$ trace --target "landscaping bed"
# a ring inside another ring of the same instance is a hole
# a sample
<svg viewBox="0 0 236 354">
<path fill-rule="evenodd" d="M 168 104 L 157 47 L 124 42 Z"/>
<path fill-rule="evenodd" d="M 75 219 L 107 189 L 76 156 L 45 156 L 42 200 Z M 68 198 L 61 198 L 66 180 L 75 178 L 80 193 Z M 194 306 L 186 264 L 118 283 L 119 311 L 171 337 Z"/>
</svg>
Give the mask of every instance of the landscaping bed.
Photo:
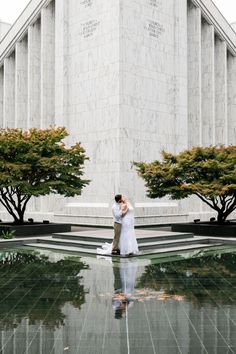
<svg viewBox="0 0 236 354">
<path fill-rule="evenodd" d="M 197 235 L 211 236 L 230 237 L 236 237 L 236 222 L 234 221 L 230 221 L 223 224 L 218 224 L 214 222 L 206 222 L 188 223 L 172 224 L 171 227 L 172 231 L 179 232 L 189 232 L 193 233 Z"/>
<path fill-rule="evenodd" d="M 50 223 L 31 222 L 25 223 L 21 225 L 17 225 L 9 222 L 10 223 L 0 223 L 0 237 L 3 232 L 5 233 L 9 233 L 14 232 L 14 237 L 16 236 L 17 237 L 40 235 L 50 234 L 60 232 L 70 232 L 71 230 L 71 226 L 70 224 Z"/>
</svg>

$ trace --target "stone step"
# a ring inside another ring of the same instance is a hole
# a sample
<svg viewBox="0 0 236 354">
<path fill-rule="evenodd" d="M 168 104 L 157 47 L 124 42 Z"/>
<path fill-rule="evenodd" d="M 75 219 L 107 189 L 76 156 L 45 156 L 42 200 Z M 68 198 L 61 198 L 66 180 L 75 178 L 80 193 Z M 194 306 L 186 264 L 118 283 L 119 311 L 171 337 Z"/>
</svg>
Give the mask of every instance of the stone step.
<svg viewBox="0 0 236 354">
<path fill-rule="evenodd" d="M 37 238 L 37 242 L 40 243 L 44 243 L 60 245 L 64 246 L 86 248 L 91 249 L 95 249 L 95 251 L 97 247 L 102 247 L 100 246 L 104 243 L 100 242 L 93 241 L 77 240 L 72 239 L 54 238 Z"/>
<path fill-rule="evenodd" d="M 137 255 L 131 256 L 128 257 L 135 257 L 151 255 L 168 253 L 169 252 L 182 252 L 190 250 L 206 249 L 208 248 L 217 247 L 221 245 L 221 243 L 209 244 L 196 243 L 196 244 L 182 246 L 180 247 L 175 246 L 175 247 L 165 247 L 157 249 L 152 249 L 140 251 Z M 41 242 L 39 243 L 26 243 L 25 246 L 32 248 L 50 249 L 53 250 L 67 252 L 79 253 L 93 255 L 97 255 L 96 250 L 94 249 L 83 248 L 77 247 L 67 246 L 67 247 L 60 245 L 54 244 L 50 244 Z M 119 256 L 107 255 L 106 256 L 117 257 L 121 257 L 123 256 Z"/>
<path fill-rule="evenodd" d="M 185 238 L 181 239 L 176 239 L 160 241 L 159 240 L 154 242 L 145 242 L 139 243 L 139 239 L 138 241 L 138 245 L 140 250 L 151 249 L 156 248 L 154 249 L 173 247 L 179 247 L 182 245 L 189 245 L 201 243 L 208 244 L 208 242 L 207 238 L 203 237 L 200 237 L 196 236 L 196 237 L 188 239 Z"/>
<path fill-rule="evenodd" d="M 36 243 L 25 243 L 24 246 L 36 248 L 47 249 L 57 250 L 59 251 L 72 252 L 81 253 L 92 254 L 96 255 L 97 254 L 96 249 L 89 249 L 82 247 L 84 248 L 69 246 L 64 246 L 56 244 L 57 243 L 52 244 L 40 242 L 38 244 L 38 242 Z"/>
<path fill-rule="evenodd" d="M 195 244 L 182 246 L 178 247 L 178 246 L 163 248 L 151 250 L 152 249 L 140 251 L 139 254 L 140 256 L 157 254 L 171 252 L 183 252 L 189 250 L 207 249 L 210 248 L 214 247 L 218 247 L 222 245 L 222 243 L 208 244 L 201 243 L 197 243 Z"/>
<path fill-rule="evenodd" d="M 113 239 L 113 236 L 109 229 L 109 233 L 106 234 L 102 236 L 98 236 L 95 230 L 94 235 L 89 232 L 90 233 L 82 232 L 77 232 L 59 233 L 53 234 L 52 237 L 54 239 L 58 239 L 79 240 L 83 240 L 89 242 L 97 242 L 101 244 L 106 242 L 111 243 Z M 151 235 L 149 231 L 148 233 L 144 231 L 140 234 L 136 235 L 138 243 L 150 242 L 167 240 L 188 239 L 192 238 L 195 236 L 191 233 L 168 232 L 157 232 Z"/>
<path fill-rule="evenodd" d="M 200 243 L 198 242 L 204 243 L 208 242 L 206 238 L 204 237 L 196 236 L 196 237 L 188 239 L 184 238 L 182 239 L 168 240 L 160 241 L 144 242 L 140 243 L 140 239 L 138 239 L 138 243 L 139 247 L 140 250 L 149 249 L 157 249 L 165 247 L 173 247 L 182 245 Z M 55 238 L 50 237 L 44 238 L 46 237 L 42 238 L 37 238 L 37 242 L 39 243 L 43 243 L 54 244 L 63 246 L 76 247 L 91 249 L 95 249 L 103 244 L 101 241 L 97 242 L 93 241 L 88 241 L 71 239 Z"/>
</svg>

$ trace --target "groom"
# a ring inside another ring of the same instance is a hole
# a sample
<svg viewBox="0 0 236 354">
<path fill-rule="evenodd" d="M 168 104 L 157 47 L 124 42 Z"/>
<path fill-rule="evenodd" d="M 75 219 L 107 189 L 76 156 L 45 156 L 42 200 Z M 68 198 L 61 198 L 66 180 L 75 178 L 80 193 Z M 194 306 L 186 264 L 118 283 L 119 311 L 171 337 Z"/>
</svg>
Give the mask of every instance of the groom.
<svg viewBox="0 0 236 354">
<path fill-rule="evenodd" d="M 122 222 L 122 212 L 120 206 L 120 205 L 122 202 L 122 196 L 121 194 L 117 194 L 116 196 L 115 194 L 115 202 L 112 207 L 112 212 L 114 219 L 114 236 L 112 246 L 112 254 L 115 255 L 119 255 L 120 253 L 119 246 L 119 242 L 121 230 Z"/>
</svg>

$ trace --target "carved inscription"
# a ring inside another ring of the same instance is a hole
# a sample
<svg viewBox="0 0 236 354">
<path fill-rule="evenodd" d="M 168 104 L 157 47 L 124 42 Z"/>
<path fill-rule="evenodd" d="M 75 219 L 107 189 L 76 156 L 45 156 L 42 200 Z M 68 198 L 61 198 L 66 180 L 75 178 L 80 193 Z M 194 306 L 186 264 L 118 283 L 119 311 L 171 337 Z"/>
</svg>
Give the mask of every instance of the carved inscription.
<svg viewBox="0 0 236 354">
<path fill-rule="evenodd" d="M 165 30 L 163 25 L 157 22 L 152 20 L 148 20 L 146 25 L 145 28 L 148 32 L 149 36 L 156 38 L 159 38 L 161 35 Z"/>
<path fill-rule="evenodd" d="M 93 0 L 81 0 L 80 4 L 86 8 L 91 7 L 93 4 Z"/>
<path fill-rule="evenodd" d="M 161 3 L 161 1 L 159 0 L 148 0 L 150 6 L 157 8 L 159 8 Z"/>
<path fill-rule="evenodd" d="M 80 35 L 84 37 L 85 38 L 92 37 L 95 33 L 97 31 L 99 24 L 100 26 L 100 21 L 96 20 L 91 20 L 86 22 L 85 22 L 81 24 L 82 29 L 80 33 Z"/>
</svg>

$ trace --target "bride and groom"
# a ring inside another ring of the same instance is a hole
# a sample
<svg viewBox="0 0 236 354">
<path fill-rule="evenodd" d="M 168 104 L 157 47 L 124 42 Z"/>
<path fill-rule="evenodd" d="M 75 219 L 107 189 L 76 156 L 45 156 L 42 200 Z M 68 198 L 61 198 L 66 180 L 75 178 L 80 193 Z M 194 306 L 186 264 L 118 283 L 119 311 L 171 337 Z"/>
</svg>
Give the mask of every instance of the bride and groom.
<svg viewBox="0 0 236 354">
<path fill-rule="evenodd" d="M 110 254 L 115 255 L 127 256 L 132 255 L 138 253 L 138 246 L 135 234 L 134 227 L 134 211 L 133 207 L 129 204 L 124 196 L 118 193 L 115 197 L 115 202 L 112 207 L 112 212 L 114 219 L 114 236 L 112 244 L 105 243 L 102 247 L 97 249 L 98 254 L 106 255 Z"/>
<path fill-rule="evenodd" d="M 114 219 L 114 236 L 112 246 L 112 255 L 119 255 L 125 256 L 134 254 L 138 252 L 138 246 L 135 234 L 134 227 L 134 211 L 133 207 L 129 204 L 124 196 L 120 194 L 115 196 L 115 202 L 112 207 L 112 212 Z"/>
</svg>

